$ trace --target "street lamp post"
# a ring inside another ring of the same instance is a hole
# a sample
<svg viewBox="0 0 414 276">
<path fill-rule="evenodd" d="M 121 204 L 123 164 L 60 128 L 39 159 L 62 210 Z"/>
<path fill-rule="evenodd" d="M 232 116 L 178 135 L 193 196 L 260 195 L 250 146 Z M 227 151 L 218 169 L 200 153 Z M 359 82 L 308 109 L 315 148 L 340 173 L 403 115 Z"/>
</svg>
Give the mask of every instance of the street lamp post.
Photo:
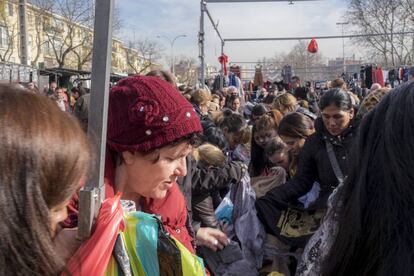
<svg viewBox="0 0 414 276">
<path fill-rule="evenodd" d="M 173 75 L 175 76 L 175 66 L 174 49 L 174 45 L 177 39 L 182 37 L 186 37 L 188 35 L 178 35 L 172 39 L 169 38 L 169 37 L 161 35 L 158 35 L 157 38 L 163 38 L 167 39 L 170 43 L 171 49 L 171 67 L 170 69 Z"/>
<path fill-rule="evenodd" d="M 340 25 L 342 28 L 342 38 L 343 54 L 343 72 L 346 73 L 346 69 L 345 56 L 345 50 L 344 33 L 344 26 L 349 24 L 349 22 L 337 22 L 336 25 Z"/>
</svg>

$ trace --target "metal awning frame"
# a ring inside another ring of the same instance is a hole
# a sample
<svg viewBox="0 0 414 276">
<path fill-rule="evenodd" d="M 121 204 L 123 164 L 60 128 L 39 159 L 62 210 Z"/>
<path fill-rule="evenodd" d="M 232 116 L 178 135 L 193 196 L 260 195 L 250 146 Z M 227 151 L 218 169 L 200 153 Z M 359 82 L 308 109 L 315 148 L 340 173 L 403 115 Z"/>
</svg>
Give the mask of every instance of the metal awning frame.
<svg viewBox="0 0 414 276">
<path fill-rule="evenodd" d="M 215 23 L 207 7 L 207 3 L 241 3 L 264 2 L 286 2 L 292 5 L 294 2 L 313 1 L 324 1 L 322 0 L 200 0 L 200 8 L 201 12 L 200 19 L 200 28 L 198 36 L 199 49 L 200 67 L 200 77 L 201 87 L 204 87 L 205 83 L 206 72 L 205 53 L 205 14 L 208 17 L 213 27 L 221 41 L 221 54 L 224 55 L 224 49 L 226 41 L 234 41 L 231 39 L 223 39 L 218 29 L 218 24 Z M 223 87 L 224 66 L 222 63 L 221 73 L 222 77 L 220 83 L 220 87 Z"/>
</svg>

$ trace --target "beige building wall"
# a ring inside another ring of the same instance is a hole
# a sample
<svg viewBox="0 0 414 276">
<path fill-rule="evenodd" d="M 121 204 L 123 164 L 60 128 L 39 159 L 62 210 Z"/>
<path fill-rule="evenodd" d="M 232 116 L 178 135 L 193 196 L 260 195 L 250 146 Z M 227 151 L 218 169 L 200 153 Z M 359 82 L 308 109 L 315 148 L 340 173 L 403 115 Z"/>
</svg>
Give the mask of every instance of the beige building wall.
<svg viewBox="0 0 414 276">
<path fill-rule="evenodd" d="M 47 68 L 54 68 L 59 67 L 58 57 L 61 57 L 60 48 L 64 52 L 68 49 L 67 45 L 71 42 L 75 45 L 81 45 L 70 51 L 69 51 L 64 59 L 64 63 L 63 68 L 90 71 L 91 69 L 93 30 L 87 27 L 69 22 L 62 17 L 45 12 L 32 5 L 28 4 L 26 9 L 27 15 L 28 51 L 28 57 L 30 65 L 40 69 Z M 0 62 L 20 63 L 19 44 L 19 26 L 18 5 L 13 1 L 0 0 Z M 113 38 L 112 61 L 112 73 L 123 75 L 134 74 L 136 70 L 144 61 L 135 49 L 130 49 L 121 41 Z M 54 51 L 53 45 L 58 52 L 57 57 Z M 73 35 L 68 36 L 70 30 L 73 30 Z M 62 43 L 64 47 L 59 47 Z"/>
</svg>

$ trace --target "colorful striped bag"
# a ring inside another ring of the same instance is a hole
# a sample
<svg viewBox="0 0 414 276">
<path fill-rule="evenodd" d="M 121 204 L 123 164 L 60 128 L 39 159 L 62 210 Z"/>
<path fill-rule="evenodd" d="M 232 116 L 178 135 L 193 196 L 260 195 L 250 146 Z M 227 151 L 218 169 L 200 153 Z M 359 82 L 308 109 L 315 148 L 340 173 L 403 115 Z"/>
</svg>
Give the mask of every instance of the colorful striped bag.
<svg viewBox="0 0 414 276">
<path fill-rule="evenodd" d="M 94 232 L 89 240 L 82 245 L 68 263 L 64 275 L 80 276 L 84 275 L 127 276 L 154 276 L 158 275 L 167 276 L 206 276 L 203 260 L 190 252 L 177 240 L 168 234 L 164 228 L 160 219 L 153 215 L 141 212 L 123 212 L 120 202 L 120 194 L 116 196 L 104 201 L 97 219 Z"/>
<path fill-rule="evenodd" d="M 205 267 L 202 259 L 194 255 L 183 245 L 164 230 L 162 223 L 156 216 L 140 212 L 131 212 L 124 215 L 125 230 L 119 234 L 123 247 L 126 252 L 129 259 L 130 273 L 135 276 L 170 275 L 181 275 L 186 276 L 205 275 Z M 105 275 L 108 276 L 128 275 L 128 270 L 122 271 L 121 267 L 128 267 L 128 261 L 122 266 L 117 254 L 115 251 L 109 262 Z"/>
</svg>

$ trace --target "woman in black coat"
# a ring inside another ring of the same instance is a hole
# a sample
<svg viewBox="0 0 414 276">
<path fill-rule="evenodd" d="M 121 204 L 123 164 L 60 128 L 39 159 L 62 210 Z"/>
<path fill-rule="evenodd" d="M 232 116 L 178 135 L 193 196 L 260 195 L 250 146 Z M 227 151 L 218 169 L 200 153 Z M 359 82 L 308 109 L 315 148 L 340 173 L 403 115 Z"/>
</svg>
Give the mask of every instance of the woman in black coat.
<svg viewBox="0 0 414 276">
<path fill-rule="evenodd" d="M 348 157 L 355 137 L 358 124 L 354 119 L 354 112 L 350 97 L 347 92 L 340 89 L 331 89 L 321 98 L 320 107 L 322 118 L 318 118 L 315 122 L 316 133 L 308 138 L 299 156 L 297 172 L 294 178 L 284 185 L 275 188 L 270 191 L 263 197 L 257 200 L 256 205 L 259 217 L 265 226 L 266 230 L 269 234 L 278 235 L 280 228 L 277 227 L 282 212 L 286 209 L 288 205 L 297 203 L 297 199 L 307 193 L 311 189 L 314 182 L 319 182 L 321 189 L 318 200 L 309 208 L 316 209 L 326 209 L 326 203 L 329 196 L 335 188 L 340 184 L 337 175 L 334 171 L 327 150 L 327 144 L 332 145 L 333 151 L 337 160 L 342 175 L 346 176 L 348 171 L 349 163 Z"/>
</svg>

